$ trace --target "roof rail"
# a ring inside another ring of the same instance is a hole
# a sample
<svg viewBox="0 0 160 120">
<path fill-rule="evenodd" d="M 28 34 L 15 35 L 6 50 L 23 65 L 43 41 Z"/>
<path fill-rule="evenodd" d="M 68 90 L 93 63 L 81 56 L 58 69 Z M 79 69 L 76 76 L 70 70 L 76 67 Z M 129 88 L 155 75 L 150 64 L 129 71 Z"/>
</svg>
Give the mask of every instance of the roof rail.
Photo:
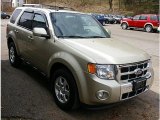
<svg viewBox="0 0 160 120">
<path fill-rule="evenodd" d="M 30 7 L 43 8 L 51 9 L 58 10 L 69 10 L 76 11 L 72 8 L 71 8 L 63 6 L 56 6 L 43 4 L 24 4 L 21 6 L 26 7 Z"/>
<path fill-rule="evenodd" d="M 57 10 L 70 10 L 74 11 L 74 9 L 69 7 L 63 6 L 50 5 L 48 5 L 42 4 L 42 8 L 45 8 Z"/>
</svg>

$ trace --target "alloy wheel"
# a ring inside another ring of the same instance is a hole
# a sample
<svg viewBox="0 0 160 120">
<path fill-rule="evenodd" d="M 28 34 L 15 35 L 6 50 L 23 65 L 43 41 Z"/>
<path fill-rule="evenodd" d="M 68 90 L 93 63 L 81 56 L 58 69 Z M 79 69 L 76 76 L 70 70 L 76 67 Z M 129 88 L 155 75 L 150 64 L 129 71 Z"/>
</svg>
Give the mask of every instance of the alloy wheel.
<svg viewBox="0 0 160 120">
<path fill-rule="evenodd" d="M 66 79 L 63 77 L 61 76 L 57 78 L 55 82 L 55 93 L 58 100 L 62 103 L 67 103 L 70 97 L 70 91 L 69 84 L 68 84 Z"/>
</svg>

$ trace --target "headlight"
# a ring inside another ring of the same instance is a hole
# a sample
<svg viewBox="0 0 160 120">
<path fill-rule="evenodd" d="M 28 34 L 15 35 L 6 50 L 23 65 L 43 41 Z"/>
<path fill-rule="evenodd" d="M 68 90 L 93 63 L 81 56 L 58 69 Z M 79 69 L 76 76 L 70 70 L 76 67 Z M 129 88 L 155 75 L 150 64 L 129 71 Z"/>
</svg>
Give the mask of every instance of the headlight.
<svg viewBox="0 0 160 120">
<path fill-rule="evenodd" d="M 97 75 L 97 77 L 101 78 L 102 79 L 106 79 L 110 80 L 115 79 L 115 66 L 113 65 L 104 65 L 92 64 L 88 64 L 88 71 L 89 73 Z"/>
</svg>

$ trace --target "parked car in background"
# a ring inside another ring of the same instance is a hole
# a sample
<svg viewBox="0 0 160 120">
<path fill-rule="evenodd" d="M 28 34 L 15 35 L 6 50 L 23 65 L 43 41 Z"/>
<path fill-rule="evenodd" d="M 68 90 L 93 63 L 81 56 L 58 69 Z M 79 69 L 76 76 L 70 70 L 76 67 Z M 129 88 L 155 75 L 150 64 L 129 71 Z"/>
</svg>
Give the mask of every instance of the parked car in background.
<svg viewBox="0 0 160 120">
<path fill-rule="evenodd" d="M 105 18 L 104 14 L 90 14 L 97 19 L 102 25 L 105 25 L 107 23 L 107 19 Z"/>
<path fill-rule="evenodd" d="M 9 19 L 10 17 L 10 15 L 6 14 L 8 13 L 2 12 L 1 13 L 1 19 Z"/>
<path fill-rule="evenodd" d="M 125 17 L 121 15 L 114 15 L 113 18 L 115 19 L 115 23 L 118 24 L 120 24 L 122 19 Z"/>
<path fill-rule="evenodd" d="M 143 29 L 147 32 L 152 32 L 156 30 L 156 32 L 159 25 L 159 16 L 155 14 L 140 14 L 142 15 L 137 15 L 132 18 L 130 18 L 122 19 L 121 25 L 122 29 L 133 28 L 145 28 Z"/>
<path fill-rule="evenodd" d="M 114 19 L 112 15 L 104 15 L 106 19 L 106 23 L 108 24 L 112 24 L 115 23 L 115 17 Z"/>
</svg>

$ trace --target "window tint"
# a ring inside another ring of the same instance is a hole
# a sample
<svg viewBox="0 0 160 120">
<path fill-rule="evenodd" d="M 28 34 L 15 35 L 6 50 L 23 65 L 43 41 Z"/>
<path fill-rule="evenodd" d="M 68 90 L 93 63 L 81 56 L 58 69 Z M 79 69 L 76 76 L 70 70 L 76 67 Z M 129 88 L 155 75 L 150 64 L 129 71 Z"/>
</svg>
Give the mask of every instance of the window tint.
<svg viewBox="0 0 160 120">
<path fill-rule="evenodd" d="M 139 20 L 140 15 L 135 15 L 137 16 L 133 17 L 133 20 Z"/>
<path fill-rule="evenodd" d="M 35 27 L 41 27 L 46 29 L 46 24 L 45 20 L 43 16 L 39 14 L 35 14 L 34 18 L 33 19 L 32 27 L 34 28 Z"/>
<path fill-rule="evenodd" d="M 32 28 L 32 23 L 33 13 L 28 12 L 24 12 L 21 17 L 18 24 L 21 26 L 31 30 Z"/>
<path fill-rule="evenodd" d="M 140 16 L 140 20 L 147 20 L 147 16 Z"/>
<path fill-rule="evenodd" d="M 20 9 L 16 9 L 13 14 L 10 20 L 11 23 L 15 23 L 16 20 L 22 10 Z"/>
<path fill-rule="evenodd" d="M 158 20 L 158 16 L 154 15 L 153 15 L 149 17 L 151 18 L 149 19 L 156 21 Z"/>
</svg>

